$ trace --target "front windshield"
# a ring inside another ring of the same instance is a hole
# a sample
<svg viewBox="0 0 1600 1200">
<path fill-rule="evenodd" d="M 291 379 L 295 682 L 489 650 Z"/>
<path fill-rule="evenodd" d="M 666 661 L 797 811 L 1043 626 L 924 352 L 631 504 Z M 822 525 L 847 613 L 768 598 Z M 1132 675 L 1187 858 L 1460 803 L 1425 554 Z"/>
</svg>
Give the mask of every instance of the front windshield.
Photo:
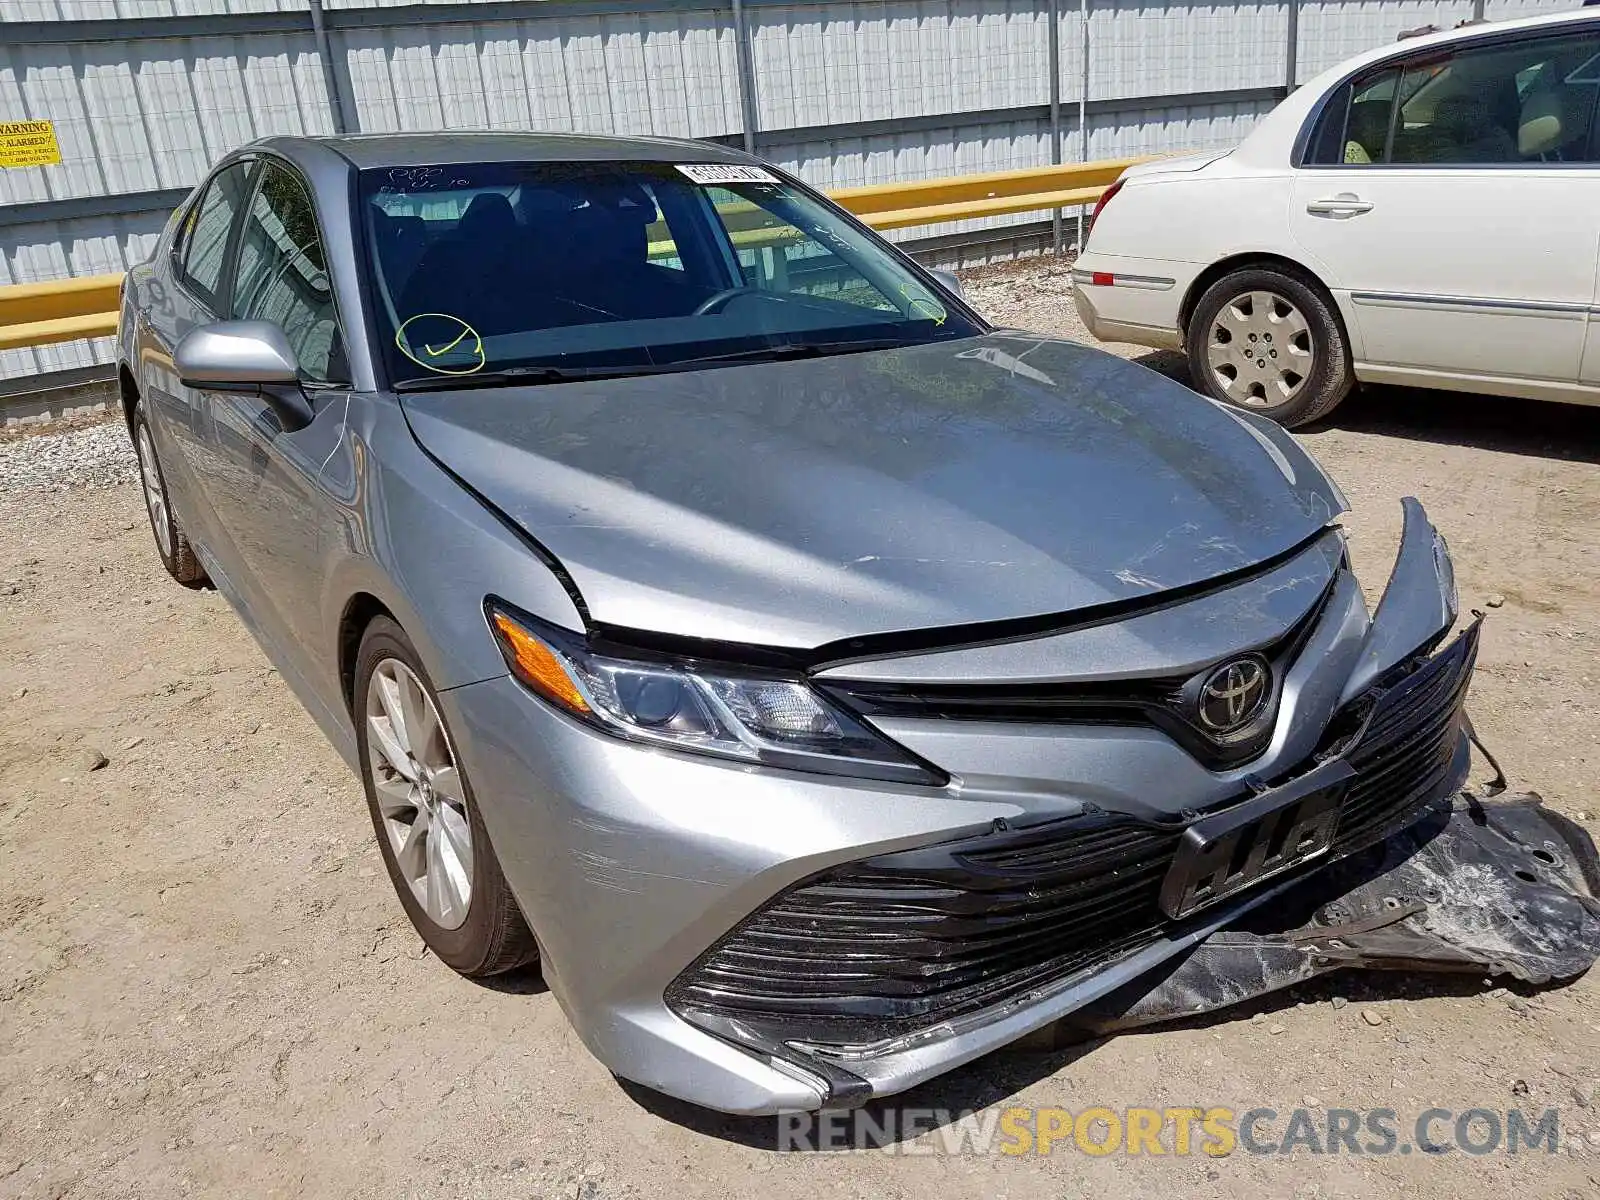
<svg viewBox="0 0 1600 1200">
<path fill-rule="evenodd" d="M 803 352 L 824 353 L 968 337 L 981 331 L 893 255 L 821 202 L 761 167 L 727 164 L 509 162 L 375 169 L 360 173 L 360 206 L 373 266 L 373 292 L 389 375 L 396 382 L 484 375 L 520 368 L 550 367 L 578 371 L 660 369 L 702 360 Z"/>
</svg>

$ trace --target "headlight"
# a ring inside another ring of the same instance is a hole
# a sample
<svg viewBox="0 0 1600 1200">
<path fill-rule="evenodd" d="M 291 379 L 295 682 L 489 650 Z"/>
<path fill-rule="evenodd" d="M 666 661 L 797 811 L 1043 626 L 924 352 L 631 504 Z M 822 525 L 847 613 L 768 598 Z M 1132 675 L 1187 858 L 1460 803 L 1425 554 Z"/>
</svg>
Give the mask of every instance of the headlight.
<svg viewBox="0 0 1600 1200">
<path fill-rule="evenodd" d="M 489 621 L 512 674 L 535 693 L 568 714 L 608 734 L 685 751 L 790 769 L 940 786 L 947 778 L 811 689 L 800 677 L 713 668 L 690 662 L 636 660 L 595 654 L 582 637 L 492 603 L 487 606 Z"/>
</svg>

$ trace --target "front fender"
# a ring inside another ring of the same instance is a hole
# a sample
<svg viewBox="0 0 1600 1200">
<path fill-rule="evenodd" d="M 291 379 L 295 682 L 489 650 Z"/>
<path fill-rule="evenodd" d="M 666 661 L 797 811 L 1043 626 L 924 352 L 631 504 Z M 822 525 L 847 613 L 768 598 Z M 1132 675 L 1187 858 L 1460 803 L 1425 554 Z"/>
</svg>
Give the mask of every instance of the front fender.
<svg viewBox="0 0 1600 1200">
<path fill-rule="evenodd" d="M 559 626 L 582 631 L 583 616 L 553 570 L 537 556 L 524 539 L 429 458 L 416 442 L 397 404 L 383 395 L 353 394 L 340 447 L 324 466 L 322 484 L 342 510 L 332 545 L 326 547 L 322 606 L 326 661 L 337 664 L 342 623 L 354 596 L 368 594 L 389 610 L 415 645 L 436 688 L 443 690 L 505 674 L 505 664 L 482 616 L 484 597 L 492 592 Z"/>
</svg>

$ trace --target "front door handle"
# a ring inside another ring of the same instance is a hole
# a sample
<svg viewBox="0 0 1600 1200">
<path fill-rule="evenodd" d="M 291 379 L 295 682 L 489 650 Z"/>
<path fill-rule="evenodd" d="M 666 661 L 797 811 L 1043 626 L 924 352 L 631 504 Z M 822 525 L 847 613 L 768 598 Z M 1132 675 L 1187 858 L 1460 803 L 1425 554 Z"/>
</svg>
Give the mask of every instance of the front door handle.
<svg viewBox="0 0 1600 1200">
<path fill-rule="evenodd" d="M 1309 214 L 1337 217 L 1347 217 L 1361 214 L 1371 211 L 1374 206 L 1353 193 L 1343 192 L 1332 197 L 1314 200 L 1307 204 L 1306 209 Z"/>
</svg>

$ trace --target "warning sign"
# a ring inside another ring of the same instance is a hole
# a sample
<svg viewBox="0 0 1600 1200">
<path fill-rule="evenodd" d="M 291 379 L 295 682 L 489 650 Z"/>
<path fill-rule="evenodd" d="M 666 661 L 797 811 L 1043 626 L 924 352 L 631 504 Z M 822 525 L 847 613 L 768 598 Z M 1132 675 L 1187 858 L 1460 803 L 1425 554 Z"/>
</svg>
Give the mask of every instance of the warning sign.
<svg viewBox="0 0 1600 1200">
<path fill-rule="evenodd" d="M 17 122 L 0 122 L 0 168 L 54 165 L 61 163 L 62 158 L 53 123 L 47 120 Z"/>
</svg>

